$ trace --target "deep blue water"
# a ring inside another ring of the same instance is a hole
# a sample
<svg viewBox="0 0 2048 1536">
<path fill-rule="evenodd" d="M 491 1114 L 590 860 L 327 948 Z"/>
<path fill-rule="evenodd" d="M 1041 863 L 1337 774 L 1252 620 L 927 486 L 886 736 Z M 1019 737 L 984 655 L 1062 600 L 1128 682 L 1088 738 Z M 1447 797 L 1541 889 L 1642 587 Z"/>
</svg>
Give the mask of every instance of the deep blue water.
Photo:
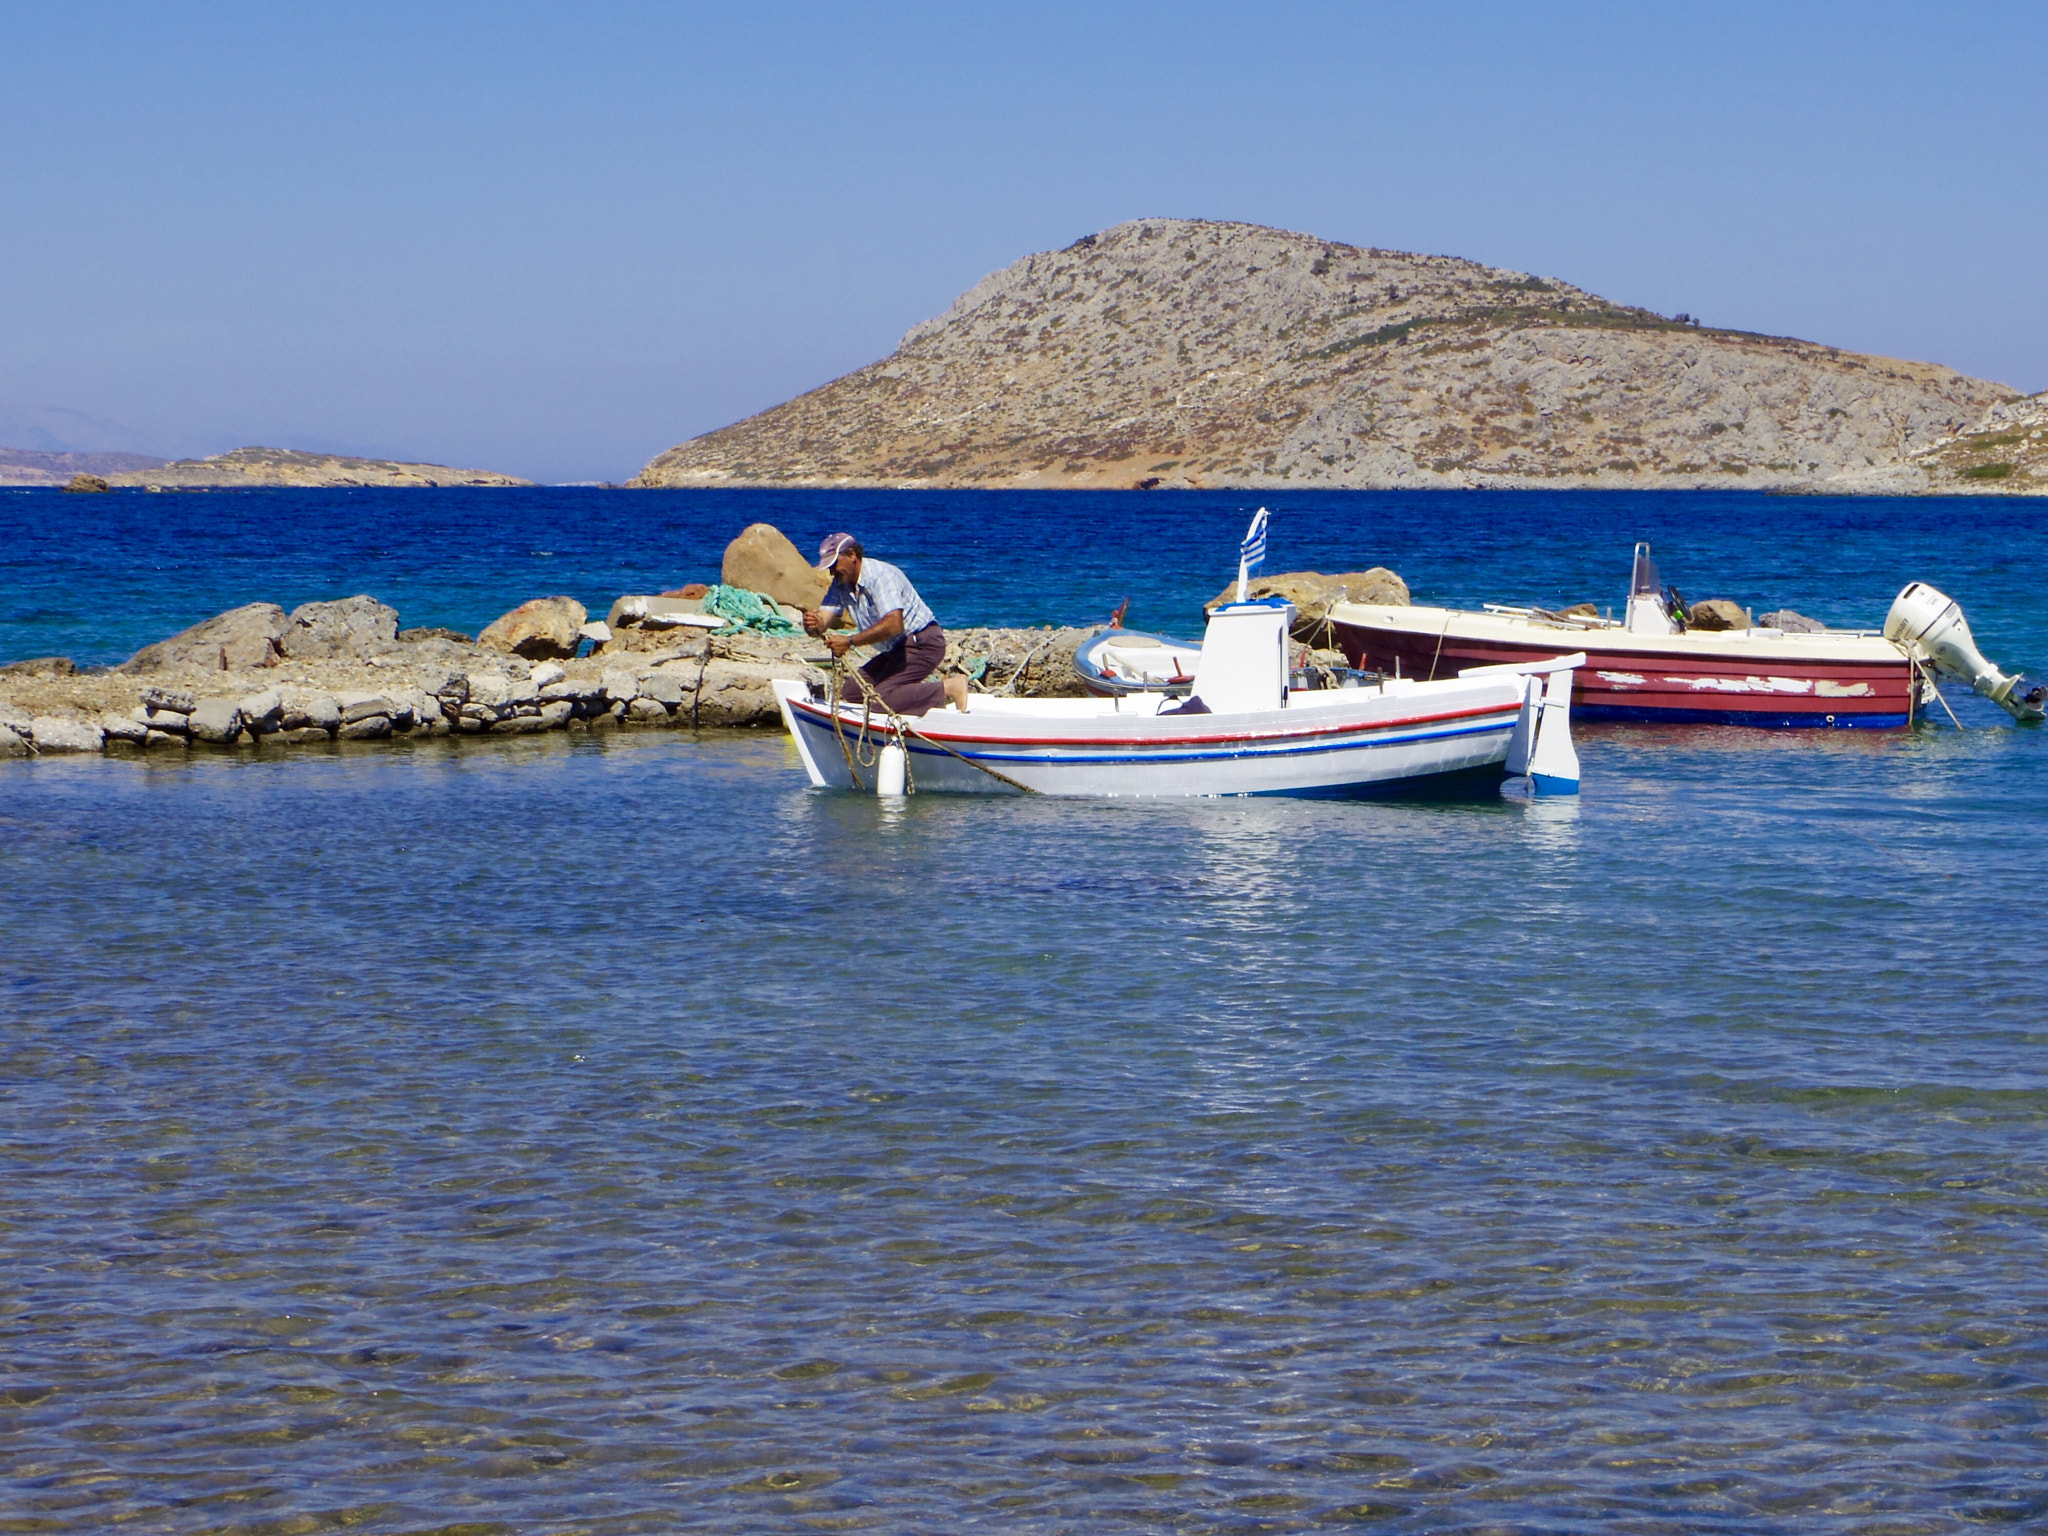
<svg viewBox="0 0 2048 1536">
<path fill-rule="evenodd" d="M 2048 505 L 2039 499 L 1797 498 L 1709 493 L 1267 493 L 632 492 L 535 487 L 509 491 L 367 491 L 69 496 L 50 490 L 0 491 L 0 660 L 53 653 L 104 664 L 228 607 L 261 599 L 286 605 L 367 591 L 399 608 L 403 624 L 476 630 L 526 598 L 566 592 L 600 615 L 618 595 L 716 579 L 724 544 L 748 521 L 773 521 L 809 553 L 825 533 L 845 528 L 908 570 L 948 625 L 1093 622 L 1130 596 L 1132 625 L 1199 630 L 1199 606 L 1234 577 L 1236 543 L 1255 504 L 1273 505 L 1269 570 L 1394 568 L 1422 601 L 1622 601 L 1634 540 L 1651 539 L 1667 579 L 1692 598 L 1729 595 L 1761 612 L 1786 605 L 1839 626 L 1875 626 L 1907 579 L 1927 579 L 1959 599 L 1994 657 L 2048 667 L 2048 606 L 2039 572 Z"/>
<path fill-rule="evenodd" d="M 278 757 L 0 762 L 0 1530 L 623 1532 L 689 1530 L 1937 1532 L 2048 1526 L 2048 1027 L 2041 997 L 2048 737 L 1961 698 L 1965 730 L 1824 734 L 1588 728 L 1579 802 L 1089 804 L 919 796 L 900 806 L 810 792 L 778 736 L 669 733 L 347 748 Z M 737 525 L 762 516 L 807 539 L 844 525 L 907 566 L 947 620 L 1080 620 L 1132 595 L 1134 620 L 1171 626 L 1224 581 L 1246 498 L 531 493 L 0 499 L 4 655 L 56 651 L 103 661 L 233 602 L 375 592 L 416 622 L 474 627 L 523 597 L 566 589 L 600 608 L 617 592 L 704 575 Z M 1684 590 L 1869 624 L 1914 576 L 1958 596 L 1994 658 L 2041 669 L 2048 623 L 2033 573 L 2047 509 L 2023 503 L 1503 495 L 1274 498 L 1277 567 L 1392 565 L 1425 597 L 1616 600 L 1637 536 Z"/>
</svg>

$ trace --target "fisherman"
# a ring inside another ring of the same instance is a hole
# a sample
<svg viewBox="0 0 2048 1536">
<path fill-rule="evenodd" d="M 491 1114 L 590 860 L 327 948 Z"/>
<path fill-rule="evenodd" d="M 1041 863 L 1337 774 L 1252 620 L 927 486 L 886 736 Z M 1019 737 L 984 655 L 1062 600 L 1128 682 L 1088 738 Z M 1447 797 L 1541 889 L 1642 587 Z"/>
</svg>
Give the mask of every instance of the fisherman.
<svg viewBox="0 0 2048 1536">
<path fill-rule="evenodd" d="M 907 717 L 921 716 L 947 702 L 963 713 L 967 708 L 968 683 L 963 676 L 933 677 L 945 654 L 944 634 L 931 610 L 899 567 L 880 560 L 866 560 L 862 545 L 848 532 L 828 534 L 819 547 L 818 568 L 834 578 L 819 607 L 802 613 L 805 631 L 822 637 L 835 656 L 843 657 L 853 646 L 874 645 L 879 651 L 859 671 L 890 710 Z M 858 680 L 848 677 L 841 696 L 849 703 L 863 703 L 867 695 Z M 831 632 L 841 621 L 854 631 L 850 634 Z"/>
</svg>

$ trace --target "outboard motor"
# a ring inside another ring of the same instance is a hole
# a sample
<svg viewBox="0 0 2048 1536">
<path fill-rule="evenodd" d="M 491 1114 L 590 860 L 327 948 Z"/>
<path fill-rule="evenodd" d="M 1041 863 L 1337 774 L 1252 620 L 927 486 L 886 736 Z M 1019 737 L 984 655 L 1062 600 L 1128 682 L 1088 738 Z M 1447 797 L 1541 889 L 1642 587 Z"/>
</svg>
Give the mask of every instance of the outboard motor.
<svg viewBox="0 0 2048 1536">
<path fill-rule="evenodd" d="M 2023 677 L 2002 672 L 1979 652 L 1960 606 L 1938 590 L 1921 582 L 1910 583 L 1896 598 L 1887 615 L 1883 633 L 1929 667 L 1965 684 L 2023 721 L 2040 721 L 2048 711 L 2048 687 L 2023 688 Z"/>
</svg>

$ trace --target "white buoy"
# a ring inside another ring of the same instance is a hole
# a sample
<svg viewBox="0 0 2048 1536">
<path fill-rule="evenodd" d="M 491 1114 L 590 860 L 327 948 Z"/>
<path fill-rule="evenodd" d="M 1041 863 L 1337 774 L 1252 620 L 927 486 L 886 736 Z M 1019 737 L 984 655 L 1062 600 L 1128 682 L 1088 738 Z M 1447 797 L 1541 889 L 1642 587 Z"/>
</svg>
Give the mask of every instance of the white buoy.
<svg viewBox="0 0 2048 1536">
<path fill-rule="evenodd" d="M 877 794 L 883 796 L 902 796 L 906 793 L 907 773 L 907 755 L 900 743 L 882 746 L 877 763 Z"/>
</svg>

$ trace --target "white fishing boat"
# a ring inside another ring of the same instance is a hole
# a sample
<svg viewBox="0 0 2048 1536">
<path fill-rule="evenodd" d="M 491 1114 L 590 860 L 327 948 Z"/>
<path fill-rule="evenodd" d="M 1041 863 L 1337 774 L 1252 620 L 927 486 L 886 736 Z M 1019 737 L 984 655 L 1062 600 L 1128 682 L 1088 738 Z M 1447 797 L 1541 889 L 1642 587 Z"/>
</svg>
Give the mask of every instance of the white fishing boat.
<svg viewBox="0 0 2048 1536">
<path fill-rule="evenodd" d="M 1482 667 L 1436 681 L 1391 678 L 1339 688 L 1289 689 L 1290 603 L 1269 599 L 1230 603 L 1212 611 L 1186 699 L 1145 691 L 1106 698 L 1028 699 L 971 694 L 966 712 L 948 707 L 908 720 L 875 703 L 850 704 L 791 679 L 772 685 L 810 781 L 818 787 L 876 791 L 1017 792 L 1086 797 L 1349 796 L 1524 778 L 1533 794 L 1574 794 L 1580 773 L 1570 734 L 1570 694 L 1581 653 Z"/>
</svg>

